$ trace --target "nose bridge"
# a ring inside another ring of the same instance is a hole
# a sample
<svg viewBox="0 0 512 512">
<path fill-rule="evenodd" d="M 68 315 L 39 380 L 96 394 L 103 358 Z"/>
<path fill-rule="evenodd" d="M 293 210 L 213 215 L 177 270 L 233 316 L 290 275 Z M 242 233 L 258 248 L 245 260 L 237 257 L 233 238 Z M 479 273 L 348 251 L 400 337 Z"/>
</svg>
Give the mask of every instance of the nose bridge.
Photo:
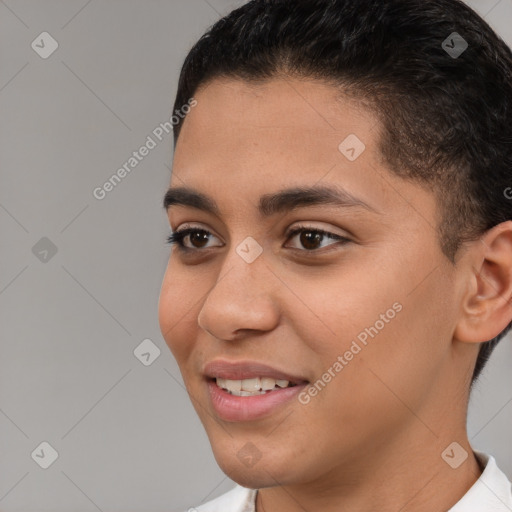
<svg viewBox="0 0 512 512">
<path fill-rule="evenodd" d="M 252 237 L 248 237 L 241 242 L 231 248 L 225 258 L 217 280 L 206 296 L 198 316 L 198 322 L 199 326 L 218 338 L 227 339 L 234 337 L 236 331 L 243 329 L 263 330 L 270 329 L 276 317 L 272 302 L 270 286 L 269 271 L 264 260 L 263 250 L 259 243 Z"/>
<path fill-rule="evenodd" d="M 247 236 L 240 241 L 240 239 L 230 247 L 226 255 L 220 272 L 220 276 L 215 285 L 210 292 L 209 296 L 216 290 L 222 293 L 226 291 L 233 293 L 233 297 L 239 295 L 243 299 L 242 295 L 246 295 L 249 302 L 254 295 L 261 294 L 262 285 L 269 282 L 262 279 L 263 274 L 270 272 L 267 268 L 263 251 L 263 247 L 256 239 L 251 236 Z"/>
</svg>

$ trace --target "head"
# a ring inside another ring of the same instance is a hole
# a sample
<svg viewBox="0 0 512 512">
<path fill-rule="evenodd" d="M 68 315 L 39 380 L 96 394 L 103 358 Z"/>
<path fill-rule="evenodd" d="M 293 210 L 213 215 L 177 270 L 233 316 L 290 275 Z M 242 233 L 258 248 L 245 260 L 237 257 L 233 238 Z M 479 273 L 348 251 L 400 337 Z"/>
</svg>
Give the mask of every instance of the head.
<svg viewBox="0 0 512 512">
<path fill-rule="evenodd" d="M 198 231 L 184 239 L 188 251 L 173 247 L 160 295 L 159 316 L 161 330 L 180 367 L 188 391 L 209 436 L 218 463 L 234 479 L 248 486 L 275 485 L 275 481 L 314 479 L 333 471 L 340 460 L 349 461 L 393 443 L 405 432 L 421 434 L 420 416 L 438 431 L 463 425 L 470 390 L 495 346 L 511 328 L 512 263 L 512 52 L 479 16 L 458 0 L 312 1 L 259 0 L 249 2 L 216 23 L 190 50 L 181 72 L 174 110 L 197 101 L 174 129 L 175 152 L 170 188 L 189 187 L 209 197 L 209 204 L 187 193 L 168 195 L 166 203 L 173 232 L 192 226 Z M 210 401 L 204 365 L 215 359 L 263 361 L 307 381 L 302 397 L 255 421 L 231 421 L 217 417 Z M 251 450 L 267 462 L 245 469 L 239 452 Z M 460 40 L 452 32 L 460 33 L 468 47 L 457 56 Z M 333 191 L 341 195 L 345 205 L 334 204 Z M 303 234 L 289 235 L 300 226 Z"/>
</svg>

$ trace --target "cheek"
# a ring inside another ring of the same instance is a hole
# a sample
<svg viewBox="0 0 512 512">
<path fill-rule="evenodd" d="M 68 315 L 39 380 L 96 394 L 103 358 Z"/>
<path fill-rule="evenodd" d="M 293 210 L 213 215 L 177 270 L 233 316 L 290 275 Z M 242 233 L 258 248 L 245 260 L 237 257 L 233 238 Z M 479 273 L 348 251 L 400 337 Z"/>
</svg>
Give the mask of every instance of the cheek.
<svg viewBox="0 0 512 512">
<path fill-rule="evenodd" d="M 195 335 L 193 330 L 197 324 L 197 313 L 195 304 L 198 300 L 193 287 L 194 280 L 176 271 L 170 261 L 162 283 L 158 306 L 158 317 L 161 333 L 168 346 L 179 365 L 186 359 L 192 348 Z"/>
<path fill-rule="evenodd" d="M 353 347 L 354 352 L 358 350 L 352 342 L 357 342 L 363 351 L 372 339 L 386 338 L 391 326 L 402 313 L 402 302 L 401 284 L 390 271 L 382 272 L 380 265 L 370 262 L 359 261 L 350 262 L 346 260 L 343 265 L 332 267 L 332 271 L 299 277 L 301 282 L 294 285 L 294 291 L 298 289 L 300 301 L 290 300 L 289 309 L 285 314 L 294 319 L 296 326 L 301 326 L 298 336 L 317 356 L 325 366 L 330 366 L 336 359 L 338 355 L 342 355 Z"/>
<path fill-rule="evenodd" d="M 331 412 L 335 410 L 336 423 L 341 423 L 355 432 L 358 426 L 372 418 L 372 425 L 379 425 L 383 431 L 392 428 L 410 417 L 410 411 L 420 411 L 434 389 L 439 378 L 439 373 L 450 356 L 450 331 L 454 306 L 450 302 L 450 292 L 439 283 L 440 275 L 433 275 L 416 288 L 419 277 L 405 275 L 398 279 L 383 278 L 372 282 L 375 295 L 364 297 L 363 293 L 340 302 L 332 311 L 338 310 L 336 332 L 342 333 L 336 346 L 331 344 L 330 359 L 322 358 L 326 369 L 332 366 L 338 354 L 343 355 L 346 362 L 325 390 L 325 401 L 333 405 Z"/>
<path fill-rule="evenodd" d="M 298 336 L 308 347 L 316 374 L 314 378 L 329 381 L 319 394 L 317 404 L 340 400 L 346 405 L 345 412 L 364 403 L 375 404 L 385 395 L 391 395 L 384 382 L 399 390 L 411 386 L 403 392 L 414 402 L 416 393 L 420 394 L 435 372 L 437 363 L 446 353 L 441 343 L 431 339 L 442 340 L 447 328 L 446 300 L 441 300 L 437 274 L 414 289 L 423 275 L 427 275 L 432 266 L 431 260 L 419 270 L 418 259 L 403 249 L 401 259 L 394 257 L 386 259 L 380 253 L 378 261 L 357 261 L 333 271 L 330 275 L 312 280 L 308 285 L 303 277 L 301 299 L 309 308 L 301 307 L 302 315 L 288 311 L 301 327 Z M 417 262 L 412 268 L 411 261 Z M 371 410 L 373 406 L 364 407 Z"/>
</svg>

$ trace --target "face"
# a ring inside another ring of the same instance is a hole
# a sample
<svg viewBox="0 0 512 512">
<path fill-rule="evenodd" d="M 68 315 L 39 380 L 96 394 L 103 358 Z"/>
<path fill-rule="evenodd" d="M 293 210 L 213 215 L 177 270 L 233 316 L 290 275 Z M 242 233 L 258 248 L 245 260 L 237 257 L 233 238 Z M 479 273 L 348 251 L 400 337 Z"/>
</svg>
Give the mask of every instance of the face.
<svg viewBox="0 0 512 512">
<path fill-rule="evenodd" d="M 172 232 L 193 228 L 171 252 L 159 299 L 159 320 L 162 334 L 176 359 L 193 404 L 208 434 L 216 460 L 227 475 L 242 485 L 254 488 L 284 484 L 327 481 L 330 477 L 371 460 L 371 454 L 385 446 L 417 449 L 423 438 L 431 443 L 432 435 L 417 417 L 434 429 L 444 424 L 442 411 L 454 407 L 446 387 L 451 371 L 450 346 L 462 287 L 451 264 L 441 252 L 435 228 L 440 219 L 432 192 L 396 177 L 384 167 L 378 149 L 380 124 L 355 101 L 342 98 L 334 87 L 315 81 L 300 81 L 289 78 L 253 85 L 234 79 L 215 80 L 195 94 L 197 104 L 186 117 L 175 152 L 170 188 L 186 187 L 209 198 L 218 208 L 211 212 L 182 195 L 169 200 L 168 217 Z M 311 194 L 310 187 L 339 193 L 338 202 Z M 247 389 L 272 388 L 259 395 L 237 396 L 242 385 Z M 289 380 L 293 385 L 282 389 L 276 381 Z M 299 193 L 270 197 L 300 187 Z"/>
</svg>

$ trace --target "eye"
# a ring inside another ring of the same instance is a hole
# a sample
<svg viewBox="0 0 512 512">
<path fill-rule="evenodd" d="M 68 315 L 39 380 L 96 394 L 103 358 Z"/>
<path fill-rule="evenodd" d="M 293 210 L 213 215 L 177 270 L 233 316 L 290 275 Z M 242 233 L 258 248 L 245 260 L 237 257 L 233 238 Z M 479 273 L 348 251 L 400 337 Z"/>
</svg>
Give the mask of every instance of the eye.
<svg viewBox="0 0 512 512">
<path fill-rule="evenodd" d="M 319 228 L 304 226 L 299 226 L 287 232 L 287 239 L 292 238 L 299 234 L 301 235 L 298 239 L 302 247 L 306 248 L 307 251 L 302 252 L 313 252 L 318 250 L 319 248 L 317 244 L 322 242 L 327 239 L 338 241 L 343 245 L 351 241 L 350 239 L 324 230 Z M 335 244 L 327 244 L 331 246 Z"/>
<path fill-rule="evenodd" d="M 195 251 L 205 246 L 204 244 L 208 242 L 207 237 L 212 234 L 212 233 L 204 229 L 190 227 L 172 233 L 166 240 L 167 244 L 176 245 L 180 251 Z M 189 247 L 185 245 L 184 241 L 187 237 L 192 244 L 198 243 L 200 246 L 199 248 L 195 246 Z"/>
</svg>

